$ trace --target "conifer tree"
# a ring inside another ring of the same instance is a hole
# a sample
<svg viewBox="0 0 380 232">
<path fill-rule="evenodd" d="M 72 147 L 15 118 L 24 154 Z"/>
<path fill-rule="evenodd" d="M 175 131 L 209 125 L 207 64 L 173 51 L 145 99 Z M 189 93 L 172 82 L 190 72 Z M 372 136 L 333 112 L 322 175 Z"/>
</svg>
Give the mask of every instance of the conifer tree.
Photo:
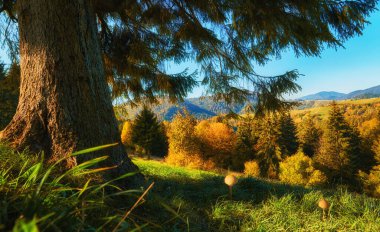
<svg viewBox="0 0 380 232">
<path fill-rule="evenodd" d="M 374 141 L 372 149 L 374 153 L 374 158 L 373 156 L 375 163 L 376 161 L 376 165 L 380 165 L 380 139 L 378 139 Z"/>
<path fill-rule="evenodd" d="M 132 125 L 132 131 L 131 140 L 133 144 L 138 146 L 142 148 L 145 154 L 150 158 L 151 155 L 163 157 L 167 154 L 168 146 L 167 139 L 162 125 L 158 122 L 157 118 L 154 113 L 145 106 L 144 106 L 140 113 L 136 117 Z"/>
<path fill-rule="evenodd" d="M 279 132 L 278 139 L 278 143 L 281 149 L 281 152 L 283 157 L 292 155 L 296 153 L 298 149 L 298 139 L 296 135 L 297 134 L 296 130 L 297 130 L 296 126 L 289 112 L 285 112 L 280 114 L 277 120 L 278 120 Z"/>
<path fill-rule="evenodd" d="M 0 62 L 0 81 L 4 79 L 6 74 L 5 65 L 4 63 Z"/>
<path fill-rule="evenodd" d="M 255 158 L 255 154 L 254 147 L 257 141 L 256 131 L 257 127 L 255 120 L 252 115 L 247 115 L 246 117 L 242 117 L 238 122 L 236 134 L 236 159 L 233 159 L 233 165 L 239 169 L 243 169 L 245 161 L 251 160 Z"/>
<path fill-rule="evenodd" d="M 260 175 L 264 177 L 271 178 L 278 178 L 279 164 L 282 159 L 281 148 L 278 142 L 280 132 L 279 131 L 278 121 L 272 116 L 267 116 L 261 119 L 260 122 L 259 132 L 257 142 L 255 145 L 256 159 L 259 163 L 260 169 Z"/>
<path fill-rule="evenodd" d="M 301 145 L 300 145 L 305 155 L 312 157 L 315 155 L 318 150 L 320 139 L 322 135 L 322 131 L 317 128 L 312 117 L 310 115 L 305 117 L 302 121 L 299 127 L 298 133 L 298 137 Z"/>
<path fill-rule="evenodd" d="M 322 137 L 320 148 L 315 160 L 323 168 L 334 183 L 344 183 L 351 184 L 355 181 L 354 177 L 360 168 L 363 168 L 363 162 L 365 162 L 362 158 L 362 153 L 360 147 L 360 138 L 357 132 L 347 123 L 341 110 L 335 102 L 333 101 L 327 122 L 327 127 Z"/>
<path fill-rule="evenodd" d="M 278 170 L 280 161 L 290 155 L 295 154 L 298 148 L 298 143 L 296 135 L 296 127 L 294 122 L 289 113 L 283 111 L 282 113 L 269 115 L 261 119 L 256 122 L 256 131 L 252 135 L 255 144 L 254 146 L 256 155 L 260 165 L 261 173 L 266 177 L 277 178 Z"/>
<path fill-rule="evenodd" d="M 20 68 L 17 63 L 13 63 L 10 67 L 5 74 L 3 79 L 0 78 L 0 130 L 4 128 L 11 120 L 13 116 L 16 111 L 19 95 L 20 75 Z"/>
</svg>

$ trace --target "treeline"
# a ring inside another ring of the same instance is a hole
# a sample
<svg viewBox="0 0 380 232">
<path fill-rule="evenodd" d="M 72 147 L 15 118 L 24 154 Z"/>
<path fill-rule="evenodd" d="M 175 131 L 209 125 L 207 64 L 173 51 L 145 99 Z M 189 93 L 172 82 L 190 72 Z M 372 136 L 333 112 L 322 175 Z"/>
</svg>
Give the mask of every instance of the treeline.
<svg viewBox="0 0 380 232">
<path fill-rule="evenodd" d="M 0 63 L 0 130 L 2 130 L 11 120 L 16 111 L 16 106 L 17 108 L 19 94 L 20 76 L 20 68 L 18 64 L 14 62 L 7 70 L 4 64 Z"/>
<path fill-rule="evenodd" d="M 164 157 L 166 162 L 173 165 L 184 166 L 203 169 L 226 169 L 243 172 L 247 175 L 280 180 L 289 183 L 310 186 L 327 186 L 345 185 L 356 191 L 365 191 L 371 195 L 380 197 L 380 116 L 379 109 L 373 105 L 339 105 L 334 102 L 330 106 L 329 116 L 325 119 L 309 114 L 305 114 L 293 116 L 288 112 L 275 113 L 261 117 L 256 117 L 252 114 L 219 116 L 206 120 L 197 120 L 185 111 L 177 114 L 171 122 L 159 123 L 154 115 L 149 109 L 145 108 L 134 121 L 127 121 L 124 125 L 122 135 L 123 141 L 129 148 L 133 152 Z M 153 129 L 140 125 L 153 125 Z M 155 141 L 150 145 L 145 145 L 150 141 Z M 148 138 L 150 134 L 154 134 L 153 138 Z"/>
</svg>

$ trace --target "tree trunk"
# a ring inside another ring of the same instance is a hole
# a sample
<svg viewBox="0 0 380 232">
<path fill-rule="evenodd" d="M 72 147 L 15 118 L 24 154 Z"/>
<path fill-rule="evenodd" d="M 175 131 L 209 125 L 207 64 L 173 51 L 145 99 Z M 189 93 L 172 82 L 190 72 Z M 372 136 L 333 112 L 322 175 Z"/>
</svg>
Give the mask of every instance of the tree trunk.
<svg viewBox="0 0 380 232">
<path fill-rule="evenodd" d="M 124 173 L 138 170 L 128 157 L 121 143 L 116 119 L 113 110 L 109 87 L 106 82 L 100 46 L 98 41 L 96 19 L 91 0 L 18 0 L 18 17 L 20 42 L 21 72 L 20 98 L 16 113 L 12 121 L 0 134 L 0 139 L 7 140 L 13 146 L 21 149 L 27 147 L 35 152 L 43 150 L 50 160 L 56 160 L 73 152 L 83 149 L 116 142 L 121 145 L 100 152 L 110 156 L 103 166 L 118 166 L 109 174 L 113 177 Z M 71 159 L 67 165 L 71 166 L 92 158 L 97 154 L 78 156 L 77 160 Z M 130 182 L 142 181 L 142 175 L 136 175 Z"/>
</svg>

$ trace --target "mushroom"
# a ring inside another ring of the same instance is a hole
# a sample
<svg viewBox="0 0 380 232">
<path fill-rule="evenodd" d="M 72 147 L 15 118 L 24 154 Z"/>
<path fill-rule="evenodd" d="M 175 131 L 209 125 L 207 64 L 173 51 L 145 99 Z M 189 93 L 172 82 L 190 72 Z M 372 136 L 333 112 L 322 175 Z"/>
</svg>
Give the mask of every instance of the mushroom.
<svg viewBox="0 0 380 232">
<path fill-rule="evenodd" d="M 318 205 L 322 210 L 323 212 L 322 216 L 323 220 L 325 220 L 326 214 L 326 210 L 328 210 L 330 206 L 330 205 L 328 201 L 322 198 L 322 199 L 319 200 Z"/>
<path fill-rule="evenodd" d="M 224 180 L 225 184 L 228 186 L 229 190 L 229 196 L 231 200 L 232 198 L 232 187 L 237 183 L 237 179 L 236 176 L 235 176 L 231 174 L 230 174 L 226 176 Z"/>
</svg>

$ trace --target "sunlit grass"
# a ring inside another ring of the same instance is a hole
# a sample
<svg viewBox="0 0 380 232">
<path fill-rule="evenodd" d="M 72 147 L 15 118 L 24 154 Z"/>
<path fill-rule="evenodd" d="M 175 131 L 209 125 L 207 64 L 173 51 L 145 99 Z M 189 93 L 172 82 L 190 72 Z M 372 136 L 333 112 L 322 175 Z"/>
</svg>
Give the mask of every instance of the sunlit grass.
<svg viewBox="0 0 380 232">
<path fill-rule="evenodd" d="M 380 200 L 348 192 L 344 189 L 332 190 L 315 189 L 289 185 L 273 181 L 241 177 L 233 188 L 232 200 L 229 200 L 227 187 L 224 183 L 224 176 L 217 173 L 170 166 L 161 162 L 138 159 L 133 159 L 151 184 L 154 180 L 153 187 L 132 212 L 126 214 L 143 191 L 126 191 L 113 187 L 112 183 L 105 183 L 94 169 L 88 169 L 105 158 L 95 159 L 71 171 L 63 172 L 53 166 L 44 163 L 41 156 L 30 154 L 26 152 L 18 153 L 0 144 L 0 230 L 29 231 L 111 231 L 117 227 L 117 231 L 318 231 L 380 231 Z M 322 220 L 322 213 L 316 204 L 322 197 L 328 200 L 331 206 L 326 220 Z M 121 220 L 127 215 L 127 220 Z M 120 227 L 116 226 L 121 222 Z"/>
<path fill-rule="evenodd" d="M 167 203 L 183 220 L 178 222 L 182 229 L 187 228 L 191 231 L 326 231 L 380 231 L 380 200 L 349 192 L 343 189 L 329 190 L 306 188 L 251 178 L 240 177 L 239 181 L 233 190 L 233 200 L 228 200 L 228 189 L 223 182 L 224 176 L 215 173 L 183 168 L 173 167 L 157 161 L 149 161 L 135 158 L 136 163 L 147 177 L 156 181 L 156 185 L 153 191 L 155 196 L 159 196 L 160 200 Z M 316 205 L 322 197 L 326 198 L 331 204 L 329 215 L 326 220 L 322 220 L 322 210 Z"/>
</svg>

